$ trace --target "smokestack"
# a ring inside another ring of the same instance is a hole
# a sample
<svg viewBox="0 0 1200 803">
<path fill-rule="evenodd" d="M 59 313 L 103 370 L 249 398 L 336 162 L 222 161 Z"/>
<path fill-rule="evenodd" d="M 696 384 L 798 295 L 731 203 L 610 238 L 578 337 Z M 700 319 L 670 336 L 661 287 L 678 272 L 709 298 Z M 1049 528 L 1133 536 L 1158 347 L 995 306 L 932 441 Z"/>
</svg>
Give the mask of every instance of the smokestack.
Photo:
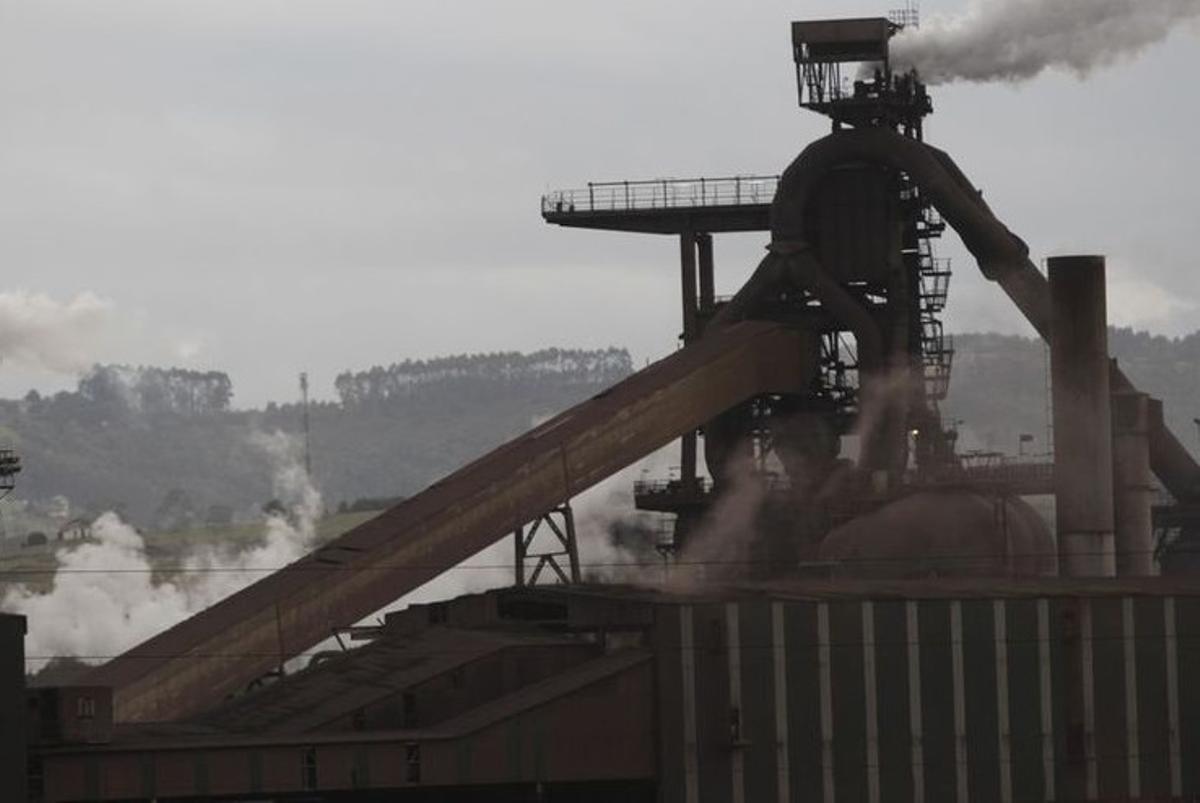
<svg viewBox="0 0 1200 803">
<path fill-rule="evenodd" d="M 1104 256 L 1067 256 L 1049 259 L 1049 282 L 1052 312 L 1051 368 L 1055 457 L 1056 516 L 1060 573 L 1067 577 L 1114 576 L 1112 424 L 1111 420 Z"/>
<path fill-rule="evenodd" d="M 1145 393 L 1121 392 L 1112 396 L 1114 491 L 1113 503 L 1117 573 L 1122 576 L 1146 576 L 1155 574 L 1153 558 L 1152 511 L 1154 485 L 1151 471 L 1149 439 L 1150 425 L 1150 399 Z"/>
</svg>

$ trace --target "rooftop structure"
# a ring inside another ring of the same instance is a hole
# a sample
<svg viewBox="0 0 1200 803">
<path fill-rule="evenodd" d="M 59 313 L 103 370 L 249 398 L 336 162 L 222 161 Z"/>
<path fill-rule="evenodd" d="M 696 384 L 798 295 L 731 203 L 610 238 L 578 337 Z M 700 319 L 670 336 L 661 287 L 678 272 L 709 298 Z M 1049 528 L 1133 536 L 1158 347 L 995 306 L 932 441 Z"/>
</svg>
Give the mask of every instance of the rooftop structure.
<svg viewBox="0 0 1200 803">
<path fill-rule="evenodd" d="M 830 117 L 836 129 L 841 126 L 862 127 L 885 126 L 918 138 L 922 137 L 923 119 L 934 110 L 926 88 L 914 72 L 894 74 L 889 55 L 888 41 L 905 26 L 887 18 L 868 18 L 796 22 L 792 23 L 792 37 L 800 106 Z M 912 13 L 904 13 L 896 19 L 913 20 Z"/>
<path fill-rule="evenodd" d="M 1200 742 L 1200 701 L 1185 681 L 1200 670 L 1200 589 L 1193 583 L 1134 580 L 973 580 L 967 581 L 780 580 L 767 584 L 713 585 L 701 593 L 666 593 L 613 585 L 501 590 L 408 609 L 390 616 L 371 645 L 328 656 L 286 680 L 176 722 L 110 726 L 111 709 L 99 698 L 85 724 L 78 703 L 96 690 L 68 690 L 57 696 L 77 704 L 46 708 L 46 737 L 34 757 L 41 801 L 309 800 L 610 801 L 697 803 L 708 800 L 979 800 L 1080 800 L 1181 799 L 1200 793 L 1200 779 L 1188 758 Z M 1081 653 L 1087 653 L 1086 681 L 1075 683 Z"/>
</svg>

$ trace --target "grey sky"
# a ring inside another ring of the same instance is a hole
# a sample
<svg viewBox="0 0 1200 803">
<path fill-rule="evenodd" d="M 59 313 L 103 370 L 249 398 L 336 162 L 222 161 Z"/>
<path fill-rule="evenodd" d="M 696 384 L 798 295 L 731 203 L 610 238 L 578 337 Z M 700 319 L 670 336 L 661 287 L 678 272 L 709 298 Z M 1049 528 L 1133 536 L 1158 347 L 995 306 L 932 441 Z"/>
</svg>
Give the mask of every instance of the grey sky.
<svg viewBox="0 0 1200 803">
<path fill-rule="evenodd" d="M 672 350 L 678 328 L 675 243 L 667 238 L 559 230 L 541 223 L 537 199 L 546 189 L 606 179 L 777 172 L 826 128 L 824 120 L 797 110 L 787 22 L 796 18 L 883 13 L 890 4 L 843 0 L 733 3 L 660 0 L 457 2 L 374 0 L 0 1 L 0 252 L 7 288 L 47 293 L 63 302 L 86 290 L 112 301 L 115 318 L 89 341 L 88 359 L 224 368 L 233 375 L 239 406 L 295 396 L 297 371 L 309 369 L 317 395 L 330 396 L 336 371 L 443 353 L 564 346 L 628 345 L 639 363 Z M 1194 132 L 1200 127 L 1200 42 L 1194 30 L 1183 30 L 1136 62 L 1101 72 L 1086 82 L 1051 73 L 1021 87 L 958 85 L 938 88 L 928 140 L 950 151 L 999 213 L 1041 255 L 1081 249 L 1109 253 L 1113 320 L 1174 335 L 1200 328 L 1193 272 L 1200 175 Z M 980 279 L 956 242 L 946 242 L 942 254 L 958 257 L 948 318 L 951 329 L 1024 331 L 996 288 Z M 718 238 L 718 291 L 732 292 L 757 261 L 763 237 Z M 67 386 L 73 380 L 10 362 L 0 369 L 0 395 Z M 925 1 L 925 14 L 962 9 L 964 0 Z"/>
</svg>

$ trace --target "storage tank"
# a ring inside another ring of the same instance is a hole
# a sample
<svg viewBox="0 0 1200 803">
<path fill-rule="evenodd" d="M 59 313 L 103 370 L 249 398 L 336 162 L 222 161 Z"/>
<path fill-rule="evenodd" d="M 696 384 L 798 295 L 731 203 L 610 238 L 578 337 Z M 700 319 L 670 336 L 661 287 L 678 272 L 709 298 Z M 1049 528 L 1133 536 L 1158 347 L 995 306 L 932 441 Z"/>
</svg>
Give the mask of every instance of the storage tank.
<svg viewBox="0 0 1200 803">
<path fill-rule="evenodd" d="M 1055 544 L 1047 524 L 1030 504 L 1019 497 L 1005 497 L 964 490 L 915 492 L 836 528 L 822 542 L 818 551 L 819 560 L 838 563 L 839 575 L 872 577 L 983 576 L 1042 576 L 1055 574 Z"/>
</svg>

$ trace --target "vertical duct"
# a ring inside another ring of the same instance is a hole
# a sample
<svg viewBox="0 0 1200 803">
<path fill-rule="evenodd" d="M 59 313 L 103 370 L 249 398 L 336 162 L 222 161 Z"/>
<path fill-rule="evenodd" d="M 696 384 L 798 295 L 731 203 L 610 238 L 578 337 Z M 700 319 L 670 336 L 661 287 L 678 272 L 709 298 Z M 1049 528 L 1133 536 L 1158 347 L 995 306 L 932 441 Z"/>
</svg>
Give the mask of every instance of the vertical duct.
<svg viewBox="0 0 1200 803">
<path fill-rule="evenodd" d="M 1060 572 L 1066 576 L 1084 577 L 1113 576 L 1116 568 L 1113 533 L 1113 462 L 1105 283 L 1105 258 L 1098 256 L 1068 256 L 1049 259 L 1049 281 L 1052 311 L 1051 367 L 1055 455 L 1056 520 Z"/>
<path fill-rule="evenodd" d="M 1113 499 L 1115 544 L 1117 573 L 1123 576 L 1145 576 L 1154 574 L 1152 513 L 1154 485 L 1150 461 L 1150 399 L 1146 394 L 1131 392 L 1117 392 L 1112 398 L 1114 493 Z"/>
</svg>

